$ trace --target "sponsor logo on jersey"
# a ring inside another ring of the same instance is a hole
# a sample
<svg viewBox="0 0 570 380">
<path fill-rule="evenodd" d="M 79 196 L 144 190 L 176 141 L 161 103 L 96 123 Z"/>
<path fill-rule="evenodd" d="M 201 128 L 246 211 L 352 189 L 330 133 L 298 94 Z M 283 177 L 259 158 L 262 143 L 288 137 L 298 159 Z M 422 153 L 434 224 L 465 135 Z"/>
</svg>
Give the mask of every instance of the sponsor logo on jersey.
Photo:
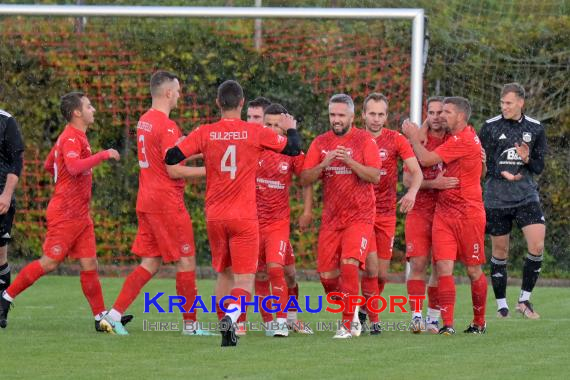
<svg viewBox="0 0 570 380">
<path fill-rule="evenodd" d="M 507 138 L 503 132 L 499 138 L 499 140 L 506 139 Z"/>
</svg>

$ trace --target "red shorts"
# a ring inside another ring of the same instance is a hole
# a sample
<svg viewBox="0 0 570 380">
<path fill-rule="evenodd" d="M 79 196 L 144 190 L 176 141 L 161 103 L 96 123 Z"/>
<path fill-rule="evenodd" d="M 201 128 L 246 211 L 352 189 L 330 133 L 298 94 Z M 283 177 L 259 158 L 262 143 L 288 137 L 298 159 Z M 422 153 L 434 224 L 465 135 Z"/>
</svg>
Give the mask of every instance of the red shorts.
<svg viewBox="0 0 570 380">
<path fill-rule="evenodd" d="M 212 267 L 218 272 L 223 272 L 227 267 L 232 267 L 233 273 L 240 274 L 255 274 L 257 270 L 257 265 L 259 253 L 259 226 L 257 220 L 230 220 L 226 221 L 207 221 L 207 232 L 211 250 L 212 258 Z"/>
<path fill-rule="evenodd" d="M 358 260 L 363 265 L 365 261 L 369 243 L 372 235 L 372 225 L 364 223 L 356 223 L 342 230 L 320 229 L 318 240 L 317 269 L 318 273 L 334 271 L 340 268 L 341 260 L 351 258 Z"/>
<path fill-rule="evenodd" d="M 137 212 L 138 222 L 138 230 L 132 248 L 132 252 L 140 257 L 162 257 L 163 262 L 166 263 L 179 261 L 180 257 L 187 257 L 195 255 L 195 245 L 191 219 L 189 214 L 185 211 L 170 213 L 151 213 Z"/>
<path fill-rule="evenodd" d="M 434 217 L 432 233 L 433 255 L 433 260 L 436 262 L 440 260 L 460 260 L 465 266 L 481 265 L 486 262 L 484 247 L 485 225 L 486 221 L 484 212 L 479 216 L 464 219 L 452 218 L 446 217 L 436 213 Z"/>
<path fill-rule="evenodd" d="M 396 216 L 388 216 L 376 215 L 371 242 L 368 253 L 376 252 L 379 259 L 390 260 L 392 257 L 392 253 L 395 233 L 396 225 Z"/>
<path fill-rule="evenodd" d="M 431 251 L 432 245 L 432 233 L 433 215 L 424 215 L 416 213 L 406 215 L 405 228 L 406 252 L 406 258 L 415 257 L 428 257 Z"/>
<path fill-rule="evenodd" d="M 46 256 L 57 261 L 62 261 L 68 256 L 73 259 L 88 258 L 96 258 L 96 246 L 93 222 L 89 216 L 82 220 L 68 220 L 52 221 L 48 220 L 46 238 L 43 245 L 43 251 Z"/>
<path fill-rule="evenodd" d="M 295 265 L 295 258 L 294 251 L 290 242 L 291 241 L 289 241 L 286 253 L 285 254 L 285 261 L 284 265 L 287 266 L 291 265 Z M 258 267 L 257 271 L 260 272 L 267 272 L 267 268 L 266 257 L 260 255 L 258 262 Z"/>
<path fill-rule="evenodd" d="M 259 256 L 258 271 L 260 268 L 260 264 L 275 263 L 275 264 L 286 265 L 286 259 L 291 247 L 289 240 L 290 230 L 289 219 L 283 219 L 261 227 L 260 226 L 259 245 Z"/>
</svg>

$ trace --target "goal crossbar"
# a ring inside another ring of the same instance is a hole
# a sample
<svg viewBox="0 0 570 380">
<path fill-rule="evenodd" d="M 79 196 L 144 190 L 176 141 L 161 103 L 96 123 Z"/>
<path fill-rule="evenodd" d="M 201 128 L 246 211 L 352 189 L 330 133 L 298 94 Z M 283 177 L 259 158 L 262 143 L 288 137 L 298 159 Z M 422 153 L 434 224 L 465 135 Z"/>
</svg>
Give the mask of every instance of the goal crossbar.
<svg viewBox="0 0 570 380">
<path fill-rule="evenodd" d="M 24 5 L 0 4 L 0 16 L 58 16 L 81 17 L 181 17 L 204 18 L 277 18 L 316 19 L 320 18 L 333 19 L 358 19 L 362 20 L 387 19 L 412 19 L 411 70 L 410 97 L 410 119 L 419 125 L 421 124 L 422 110 L 424 36 L 424 10 L 413 8 L 298 8 L 286 7 L 282 8 L 272 7 L 194 7 L 164 6 L 117 6 L 53 5 Z"/>
</svg>

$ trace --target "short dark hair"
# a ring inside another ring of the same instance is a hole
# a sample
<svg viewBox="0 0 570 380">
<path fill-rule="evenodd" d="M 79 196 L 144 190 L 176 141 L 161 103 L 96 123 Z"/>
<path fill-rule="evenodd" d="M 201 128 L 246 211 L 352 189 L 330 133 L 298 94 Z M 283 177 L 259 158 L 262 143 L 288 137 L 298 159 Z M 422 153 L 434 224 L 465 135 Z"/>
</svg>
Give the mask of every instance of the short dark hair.
<svg viewBox="0 0 570 380">
<path fill-rule="evenodd" d="M 366 112 L 366 108 L 369 101 L 373 100 L 377 102 L 382 101 L 384 101 L 388 107 L 389 103 L 387 97 L 381 93 L 373 92 L 366 97 L 363 103 L 363 112 Z"/>
<path fill-rule="evenodd" d="M 244 98 L 244 94 L 242 88 L 238 82 L 233 80 L 227 80 L 221 84 L 218 88 L 217 95 L 217 99 L 222 110 L 227 110 L 236 109 Z"/>
<path fill-rule="evenodd" d="M 151 76 L 150 85 L 150 90 L 151 96 L 155 96 L 159 95 L 158 91 L 161 85 L 167 82 L 170 82 L 179 79 L 176 75 L 166 71 L 157 71 Z"/>
<path fill-rule="evenodd" d="M 513 93 L 518 97 L 522 99 L 525 99 L 525 91 L 523 86 L 516 82 L 512 82 L 514 83 L 509 83 L 504 85 L 501 92 L 501 97 L 505 96 L 507 94 L 512 92 Z"/>
<path fill-rule="evenodd" d="M 444 104 L 453 104 L 459 111 L 460 112 L 464 113 L 466 117 L 466 121 L 468 121 L 471 115 L 471 106 L 468 100 L 468 99 L 461 97 L 448 97 L 444 99 Z"/>
<path fill-rule="evenodd" d="M 444 97 L 440 96 L 432 96 L 428 98 L 426 102 L 426 107 L 429 107 L 430 104 L 434 102 L 439 102 L 443 103 L 444 101 Z"/>
<path fill-rule="evenodd" d="M 66 94 L 61 97 L 60 102 L 60 109 L 62 114 L 66 121 L 71 121 L 73 116 L 73 112 L 78 109 L 82 109 L 82 98 L 86 96 L 83 92 L 76 91 L 72 92 Z"/>
<path fill-rule="evenodd" d="M 264 112 L 272 103 L 268 98 L 261 96 L 260 96 L 248 102 L 247 107 L 250 108 L 262 108 Z"/>
<path fill-rule="evenodd" d="M 286 108 L 280 104 L 276 103 L 272 103 L 274 104 L 271 104 L 265 109 L 264 114 L 267 115 L 274 115 L 287 114 L 288 112 Z"/>
<path fill-rule="evenodd" d="M 329 106 L 334 103 L 340 103 L 345 104 L 348 106 L 352 113 L 354 113 L 354 103 L 352 99 L 349 95 L 343 93 L 339 93 L 332 96 L 329 100 Z"/>
</svg>

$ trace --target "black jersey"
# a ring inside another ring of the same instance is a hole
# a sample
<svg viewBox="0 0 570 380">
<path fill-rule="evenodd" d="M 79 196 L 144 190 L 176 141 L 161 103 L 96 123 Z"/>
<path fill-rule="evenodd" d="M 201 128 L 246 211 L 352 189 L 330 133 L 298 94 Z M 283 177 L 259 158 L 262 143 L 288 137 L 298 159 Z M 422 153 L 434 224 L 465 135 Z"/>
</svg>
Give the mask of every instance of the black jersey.
<svg viewBox="0 0 570 380">
<path fill-rule="evenodd" d="M 544 168 L 544 158 L 547 148 L 545 132 L 544 128 L 540 122 L 525 115 L 518 120 L 505 119 L 501 114 L 486 121 L 480 132 L 479 137 L 486 154 L 487 173 L 485 183 L 484 199 L 485 207 L 490 208 L 500 208 L 515 207 L 532 202 L 539 202 L 538 187 L 533 177 L 534 174 L 540 174 Z M 528 163 L 524 163 L 516 151 L 515 143 L 521 144 L 526 143 L 530 150 Z M 501 171 L 507 171 L 514 175 L 519 173 L 523 176 L 521 180 L 510 182 L 501 175 Z"/>
<path fill-rule="evenodd" d="M 8 113 L 1 109 L 0 110 L 0 192 L 3 191 L 6 182 L 7 174 L 13 174 L 19 177 L 20 176 L 23 164 L 23 157 L 24 145 L 19 126 L 15 119 Z"/>
</svg>

